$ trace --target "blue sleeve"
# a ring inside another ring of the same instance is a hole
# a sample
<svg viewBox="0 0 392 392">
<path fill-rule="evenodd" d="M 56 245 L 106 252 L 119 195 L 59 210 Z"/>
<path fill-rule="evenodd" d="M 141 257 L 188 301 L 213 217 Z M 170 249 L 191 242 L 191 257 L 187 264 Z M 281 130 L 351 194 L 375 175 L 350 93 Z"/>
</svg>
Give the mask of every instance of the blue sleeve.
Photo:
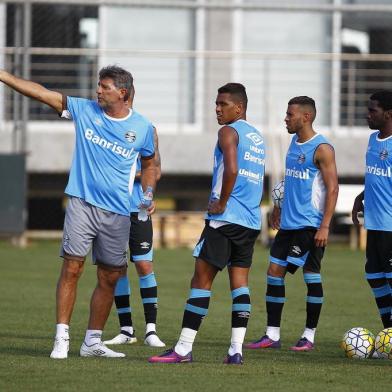
<svg viewBox="0 0 392 392">
<path fill-rule="evenodd" d="M 152 124 L 150 123 L 148 126 L 148 128 L 144 142 L 144 144 L 140 150 L 140 155 L 143 157 L 149 157 L 153 155 L 154 155 L 155 151 L 154 142 L 154 133 Z"/>
<path fill-rule="evenodd" d="M 66 108 L 70 113 L 73 119 L 76 120 L 81 112 L 85 109 L 89 102 L 89 100 L 82 98 L 77 98 L 68 96 L 67 99 L 67 108 Z"/>
</svg>

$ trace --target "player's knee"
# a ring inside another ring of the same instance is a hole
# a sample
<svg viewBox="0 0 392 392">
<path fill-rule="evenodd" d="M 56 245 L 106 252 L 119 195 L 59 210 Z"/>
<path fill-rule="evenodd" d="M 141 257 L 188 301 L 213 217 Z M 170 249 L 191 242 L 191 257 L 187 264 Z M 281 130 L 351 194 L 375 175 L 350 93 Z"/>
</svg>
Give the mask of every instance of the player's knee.
<svg viewBox="0 0 392 392">
<path fill-rule="evenodd" d="M 72 256 L 68 255 L 64 255 L 64 259 L 62 271 L 62 277 L 68 280 L 78 280 L 81 275 L 83 271 L 84 265 L 84 260 L 81 258 L 76 258 Z"/>
<path fill-rule="evenodd" d="M 274 263 L 270 263 L 269 267 L 267 271 L 267 275 L 274 277 L 276 277 L 283 278 L 285 275 L 285 268 Z"/>
<path fill-rule="evenodd" d="M 212 281 L 206 276 L 201 276 L 200 274 L 196 274 L 192 277 L 191 284 L 191 288 L 194 288 L 206 290 L 210 290 L 212 286 Z"/>
<path fill-rule="evenodd" d="M 114 269 L 102 267 L 101 265 L 98 265 L 98 274 L 97 272 L 98 280 L 98 285 L 102 288 L 110 290 L 114 290 L 116 286 L 118 279 L 122 276 L 124 276 L 124 271 L 126 271 L 126 266 Z"/>
<path fill-rule="evenodd" d="M 143 261 L 135 263 L 135 265 L 136 269 L 139 276 L 140 277 L 148 275 L 152 273 L 153 271 L 153 267 L 151 262 Z"/>
</svg>

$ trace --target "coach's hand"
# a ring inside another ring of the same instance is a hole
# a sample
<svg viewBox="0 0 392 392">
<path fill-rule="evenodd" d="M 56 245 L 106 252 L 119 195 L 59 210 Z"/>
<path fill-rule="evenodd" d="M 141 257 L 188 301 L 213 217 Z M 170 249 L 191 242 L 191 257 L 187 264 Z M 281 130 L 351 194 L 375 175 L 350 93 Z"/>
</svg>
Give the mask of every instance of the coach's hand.
<svg viewBox="0 0 392 392">
<path fill-rule="evenodd" d="M 152 215 L 155 211 L 156 209 L 156 205 L 154 200 L 152 200 L 150 205 L 146 210 L 148 215 Z"/>
</svg>

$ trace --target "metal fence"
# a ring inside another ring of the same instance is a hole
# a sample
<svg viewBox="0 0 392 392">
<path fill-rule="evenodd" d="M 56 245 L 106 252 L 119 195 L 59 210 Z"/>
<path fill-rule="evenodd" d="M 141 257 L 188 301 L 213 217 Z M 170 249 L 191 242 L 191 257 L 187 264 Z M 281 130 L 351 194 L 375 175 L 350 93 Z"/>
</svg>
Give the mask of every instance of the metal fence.
<svg viewBox="0 0 392 392">
<path fill-rule="evenodd" d="M 214 104 L 217 87 L 231 80 L 244 83 L 249 95 L 248 119 L 260 127 L 270 137 L 268 169 L 273 181 L 281 174 L 286 140 L 280 136 L 288 99 L 296 95 L 309 95 L 316 99 L 318 111 L 316 128 L 335 136 L 364 134 L 367 98 L 373 91 L 392 87 L 392 31 L 390 24 L 392 5 L 390 1 L 374 0 L 298 0 L 274 1 L 228 0 L 224 1 L 192 0 L 187 1 L 79 0 L 58 1 L 54 0 L 0 1 L 0 67 L 68 95 L 94 98 L 98 71 L 103 65 L 117 63 L 130 70 L 135 78 L 136 93 L 135 108 L 153 121 L 162 135 L 200 135 L 201 142 L 206 141 L 206 134 L 216 130 Z M 29 152 L 28 160 L 29 170 L 38 174 L 46 171 L 64 176 L 72 150 L 72 142 L 67 135 L 72 133 L 72 124 L 62 121 L 45 105 L 26 99 L 0 84 L 0 152 Z M 33 195 L 30 188 L 30 216 L 41 219 L 41 206 L 54 199 L 52 194 L 45 195 L 40 185 Z M 61 215 L 61 185 L 56 188 L 56 201 L 51 213 Z M 171 159 L 172 149 L 167 148 L 164 165 Z M 34 200 L 47 197 L 37 208 L 33 208 Z M 190 163 L 201 167 L 205 158 L 200 154 L 199 161 Z M 163 140 L 162 148 L 171 145 Z M 175 160 L 183 162 L 177 154 Z M 45 170 L 47 160 L 51 166 Z"/>
<path fill-rule="evenodd" d="M 363 108 L 369 94 L 374 90 L 391 87 L 392 33 L 389 27 L 392 5 L 386 1 L 345 1 L 337 0 L 268 2 L 243 0 L 211 1 L 67 1 L 15 1 L 0 3 L 0 28 L 4 29 L 0 37 L 0 63 L 5 69 L 68 95 L 94 97 L 98 69 L 106 63 L 118 63 L 130 69 L 135 74 L 137 93 L 137 106 L 160 126 L 173 132 L 191 131 L 204 132 L 214 122 L 214 113 L 210 109 L 218 84 L 232 80 L 245 82 L 250 95 L 250 114 L 255 122 L 269 130 L 280 119 L 287 99 L 302 92 L 315 97 L 319 104 L 319 125 L 335 130 L 341 126 L 350 127 L 365 125 Z M 7 89 L 0 91 L 4 101 L 0 114 L 3 130 L 11 120 L 13 129 L 25 128 L 28 121 L 54 121 L 59 118 L 46 107 L 36 102 L 24 100 Z M 269 22 L 274 28 L 266 32 L 265 27 Z"/>
</svg>

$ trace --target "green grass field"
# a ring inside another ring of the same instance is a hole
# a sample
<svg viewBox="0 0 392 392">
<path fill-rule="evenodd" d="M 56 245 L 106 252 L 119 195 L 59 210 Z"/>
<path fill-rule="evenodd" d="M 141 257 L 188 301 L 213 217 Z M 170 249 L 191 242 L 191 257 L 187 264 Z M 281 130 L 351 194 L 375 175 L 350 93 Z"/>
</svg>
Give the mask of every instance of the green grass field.
<svg viewBox="0 0 392 392">
<path fill-rule="evenodd" d="M 275 351 L 244 351 L 244 366 L 226 366 L 222 364 L 230 339 L 231 300 L 226 272 L 220 273 L 215 283 L 208 317 L 204 321 L 194 346 L 195 363 L 180 365 L 152 365 L 147 362 L 148 356 L 163 351 L 143 346 L 144 321 L 137 281 L 134 268 L 130 269 L 133 290 L 131 299 L 137 336 L 141 342 L 122 348 L 127 355 L 125 359 L 80 358 L 78 354 L 85 330 L 88 317 L 89 299 L 95 283 L 95 268 L 88 264 L 80 281 L 77 302 L 71 326 L 71 346 L 69 359 L 56 361 L 49 358 L 54 333 L 55 287 L 60 265 L 57 242 L 37 242 L 22 251 L 0 242 L 0 391 L 142 391 L 252 391 L 353 391 L 390 390 L 392 377 L 392 361 L 370 360 L 359 361 L 346 359 L 338 345 L 345 330 L 355 326 L 365 326 L 375 333 L 382 329 L 371 293 L 363 276 L 364 253 L 350 251 L 343 247 L 330 246 L 323 261 L 323 274 L 325 302 L 318 330 L 315 351 L 308 353 L 291 353 L 287 348 L 298 339 L 303 327 L 305 315 L 305 289 L 301 274 L 286 277 L 287 299 L 282 320 L 282 349 Z M 183 308 L 187 297 L 190 278 L 193 270 L 193 260 L 189 249 L 156 250 L 155 269 L 159 285 L 158 333 L 169 346 L 175 342 L 180 330 Z M 267 251 L 258 247 L 255 256 L 250 283 L 253 307 L 246 340 L 257 339 L 263 332 L 266 318 L 264 300 Z M 118 331 L 117 316 L 113 310 L 106 327 L 103 338 L 112 338 Z"/>
</svg>

